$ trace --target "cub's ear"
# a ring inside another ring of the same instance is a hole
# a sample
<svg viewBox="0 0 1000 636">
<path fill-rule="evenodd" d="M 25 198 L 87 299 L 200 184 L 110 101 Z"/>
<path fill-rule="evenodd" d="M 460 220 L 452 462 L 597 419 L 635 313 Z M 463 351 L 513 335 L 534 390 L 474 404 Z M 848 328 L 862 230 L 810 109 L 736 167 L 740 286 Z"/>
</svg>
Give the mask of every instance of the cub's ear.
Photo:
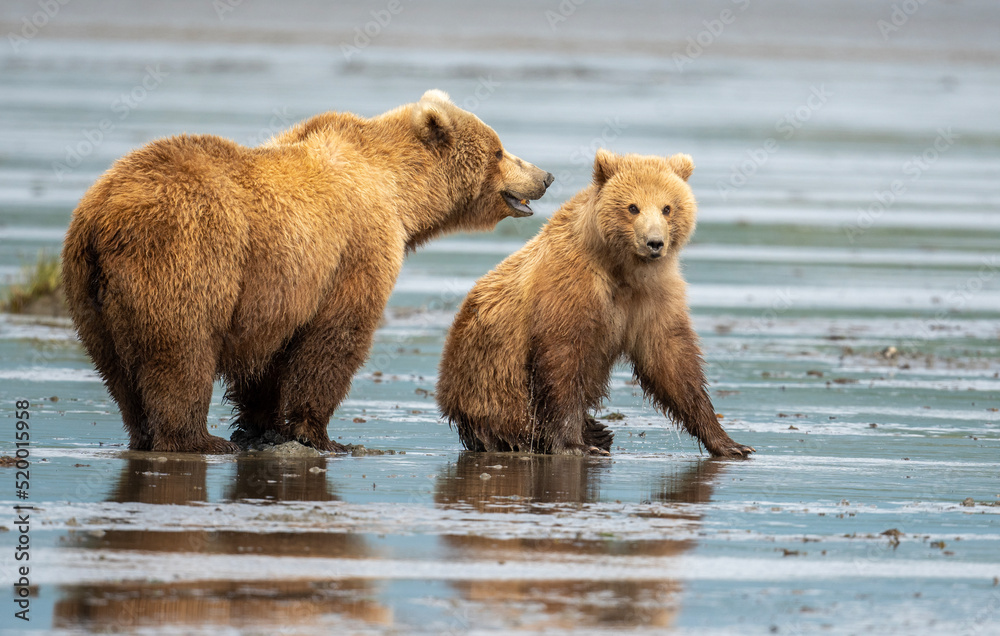
<svg viewBox="0 0 1000 636">
<path fill-rule="evenodd" d="M 424 98 L 413 107 L 412 120 L 416 135 L 426 144 L 434 146 L 450 146 L 453 134 L 453 123 L 447 111 L 448 107 L 445 103 L 440 102 L 435 99 L 426 99 L 427 95 L 433 93 L 444 94 L 439 91 L 428 91 Z"/>
<path fill-rule="evenodd" d="M 686 182 L 695 168 L 691 155 L 679 153 L 668 158 L 667 161 L 673 171 Z"/>
<path fill-rule="evenodd" d="M 423 94 L 420 101 L 435 101 L 444 104 L 452 104 L 452 101 L 447 93 L 438 89 L 430 89 Z"/>
<path fill-rule="evenodd" d="M 620 156 L 601 148 L 596 151 L 593 172 L 593 183 L 600 189 L 617 171 L 620 164 Z"/>
</svg>

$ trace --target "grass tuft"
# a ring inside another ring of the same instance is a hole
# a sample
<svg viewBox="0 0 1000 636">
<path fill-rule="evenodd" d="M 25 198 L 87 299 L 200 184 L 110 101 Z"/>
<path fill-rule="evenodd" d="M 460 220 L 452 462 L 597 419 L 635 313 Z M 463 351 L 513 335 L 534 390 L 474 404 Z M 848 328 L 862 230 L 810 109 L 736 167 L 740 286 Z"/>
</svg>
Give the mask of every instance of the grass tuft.
<svg viewBox="0 0 1000 636">
<path fill-rule="evenodd" d="M 50 254 L 43 251 L 39 253 L 36 264 L 25 266 L 23 279 L 27 282 L 11 286 L 0 308 L 11 313 L 21 313 L 29 304 L 38 299 L 55 294 L 59 290 L 61 283 L 61 264 L 59 256 Z"/>
</svg>

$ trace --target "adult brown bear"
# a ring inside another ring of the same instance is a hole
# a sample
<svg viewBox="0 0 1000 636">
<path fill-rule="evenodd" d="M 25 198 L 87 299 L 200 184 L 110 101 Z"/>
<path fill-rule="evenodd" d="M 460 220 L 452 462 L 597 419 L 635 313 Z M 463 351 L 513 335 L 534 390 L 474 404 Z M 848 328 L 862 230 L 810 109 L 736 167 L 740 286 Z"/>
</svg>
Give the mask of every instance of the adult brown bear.
<svg viewBox="0 0 1000 636">
<path fill-rule="evenodd" d="M 527 200 L 541 198 L 553 176 L 506 152 L 495 132 L 475 116 L 455 106 L 444 92 L 431 90 L 417 101 L 368 120 L 349 113 L 325 113 L 298 124 L 261 147 L 248 148 L 215 136 L 180 136 L 155 141 L 117 161 L 85 194 L 73 216 L 62 253 L 64 279 L 70 310 L 82 341 L 120 410 L 132 449 L 216 453 L 236 451 L 238 445 L 208 434 L 206 423 L 214 378 L 223 376 L 239 416 L 236 425 L 245 438 L 271 430 L 323 450 L 343 450 L 327 434 L 328 419 L 347 394 L 354 373 L 363 362 L 407 251 L 448 230 L 489 230 L 505 217 L 531 215 Z"/>
<path fill-rule="evenodd" d="M 668 158 L 632 155 L 620 156 L 601 150 L 595 157 L 593 183 L 564 204 L 535 238 L 477 282 L 461 307 L 448 336 L 440 368 L 436 397 L 443 414 L 456 425 L 463 444 L 470 450 L 608 454 L 613 435 L 589 414 L 605 398 L 613 364 L 627 358 L 646 396 L 717 456 L 744 457 L 755 449 L 734 442 L 720 426 L 707 391 L 698 341 L 690 323 L 684 282 L 679 266 L 679 253 L 695 228 L 696 202 L 687 181 L 694 168 L 691 156 L 680 154 Z"/>
</svg>

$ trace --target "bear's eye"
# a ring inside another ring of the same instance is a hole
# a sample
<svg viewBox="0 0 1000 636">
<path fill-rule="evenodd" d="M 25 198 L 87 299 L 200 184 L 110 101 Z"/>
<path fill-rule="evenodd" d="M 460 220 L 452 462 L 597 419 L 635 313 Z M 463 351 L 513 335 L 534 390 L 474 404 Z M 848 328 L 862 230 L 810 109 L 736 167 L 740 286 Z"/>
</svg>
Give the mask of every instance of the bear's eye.
<svg viewBox="0 0 1000 636">
<path fill-rule="evenodd" d="M 664 216 L 669 216 L 671 212 L 671 205 L 667 205 L 663 207 L 662 212 Z"/>
<path fill-rule="evenodd" d="M 498 150 L 495 152 L 495 156 L 497 160 L 502 160 L 503 156 L 503 150 L 501 149 L 502 150 Z"/>
<path fill-rule="evenodd" d="M 640 211 L 638 207 L 634 204 L 630 204 L 628 208 L 628 210 L 631 214 L 635 215 L 639 214 Z"/>
</svg>

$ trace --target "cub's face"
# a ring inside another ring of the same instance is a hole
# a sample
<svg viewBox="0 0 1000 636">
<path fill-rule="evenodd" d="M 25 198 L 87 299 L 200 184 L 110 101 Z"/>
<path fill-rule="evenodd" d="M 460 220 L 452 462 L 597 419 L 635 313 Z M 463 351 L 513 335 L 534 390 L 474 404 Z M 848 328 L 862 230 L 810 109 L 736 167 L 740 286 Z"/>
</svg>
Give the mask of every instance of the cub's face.
<svg viewBox="0 0 1000 636">
<path fill-rule="evenodd" d="M 452 212 L 452 229 L 489 230 L 506 217 L 524 217 L 533 214 L 528 202 L 540 198 L 554 179 L 551 174 L 506 151 L 495 132 L 473 114 L 459 108 L 441 91 L 431 90 L 413 108 L 414 125 L 419 136 L 435 150 L 442 163 L 440 173 L 447 185 Z"/>
<path fill-rule="evenodd" d="M 623 259 L 648 263 L 655 263 L 676 255 L 690 237 L 694 229 L 697 210 L 696 202 L 687 181 L 694 168 L 690 155 L 680 154 L 668 158 L 634 155 L 618 155 L 599 149 L 594 163 L 594 182 L 597 189 L 596 210 L 599 230 L 609 248 Z"/>
</svg>

